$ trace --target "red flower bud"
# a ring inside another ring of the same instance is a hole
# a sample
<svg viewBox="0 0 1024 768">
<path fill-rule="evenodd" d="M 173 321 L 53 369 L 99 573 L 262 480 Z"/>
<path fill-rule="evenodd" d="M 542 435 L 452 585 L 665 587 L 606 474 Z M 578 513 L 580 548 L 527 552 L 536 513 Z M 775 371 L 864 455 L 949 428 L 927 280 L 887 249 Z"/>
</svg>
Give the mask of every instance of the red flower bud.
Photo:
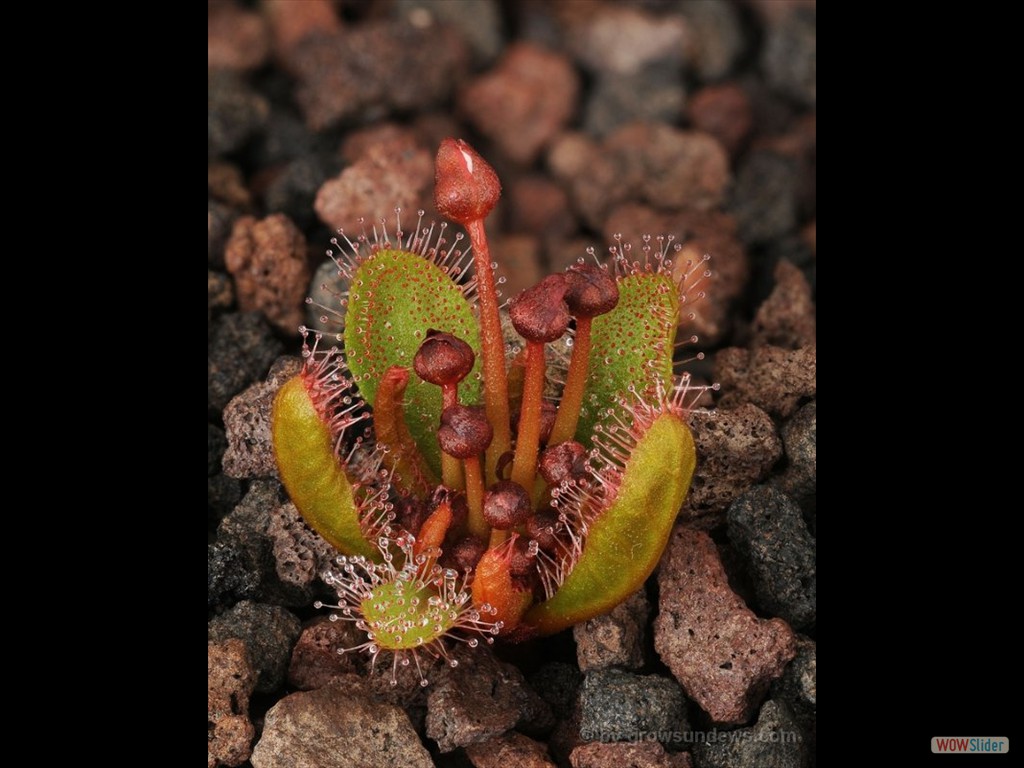
<svg viewBox="0 0 1024 768">
<path fill-rule="evenodd" d="M 467 536 L 455 544 L 451 549 L 451 556 L 450 561 L 458 571 L 463 571 L 474 569 L 488 547 L 481 539 L 473 536 Z"/>
<path fill-rule="evenodd" d="M 584 462 L 586 458 L 586 450 L 582 444 L 569 440 L 545 449 L 540 455 L 538 465 L 538 470 L 549 486 L 557 485 L 567 478 L 583 475 L 584 471 Z"/>
<path fill-rule="evenodd" d="M 459 459 L 467 459 L 483 452 L 490 444 L 493 437 L 493 429 L 487 420 L 482 406 L 466 406 L 457 404 L 446 408 L 442 411 L 438 436 L 441 447 L 444 452 Z"/>
<path fill-rule="evenodd" d="M 435 162 L 435 206 L 442 215 L 465 226 L 471 221 L 483 219 L 493 208 L 499 199 L 501 191 L 500 182 L 494 170 L 471 146 L 461 139 L 445 138 L 440 145 Z"/>
<path fill-rule="evenodd" d="M 570 267 L 565 274 L 569 287 L 565 295 L 565 301 L 571 313 L 578 317 L 592 317 L 610 312 L 617 304 L 619 299 L 618 286 L 615 279 L 607 270 L 591 264 L 577 264 Z"/>
<path fill-rule="evenodd" d="M 525 525 L 526 533 L 532 540 L 536 541 L 540 549 L 546 552 L 553 552 L 556 548 L 558 542 L 554 532 L 558 521 L 558 515 L 552 508 L 548 507 L 540 510 L 528 519 Z"/>
<path fill-rule="evenodd" d="M 418 376 L 425 381 L 439 386 L 457 384 L 471 371 L 475 361 L 475 355 L 471 347 L 466 342 L 451 334 L 429 329 L 414 358 L 413 366 Z"/>
<path fill-rule="evenodd" d="M 554 274 L 546 277 L 536 285 L 523 291 L 511 301 L 509 308 L 509 316 L 517 332 L 525 339 L 532 342 L 551 342 L 561 337 L 568 327 L 571 317 L 564 298 L 569 286 L 565 274 Z"/>
<path fill-rule="evenodd" d="M 483 515 L 488 524 L 499 530 L 508 530 L 524 523 L 531 512 L 530 496 L 522 486 L 512 481 L 499 481 L 490 486 L 484 499 Z"/>
</svg>

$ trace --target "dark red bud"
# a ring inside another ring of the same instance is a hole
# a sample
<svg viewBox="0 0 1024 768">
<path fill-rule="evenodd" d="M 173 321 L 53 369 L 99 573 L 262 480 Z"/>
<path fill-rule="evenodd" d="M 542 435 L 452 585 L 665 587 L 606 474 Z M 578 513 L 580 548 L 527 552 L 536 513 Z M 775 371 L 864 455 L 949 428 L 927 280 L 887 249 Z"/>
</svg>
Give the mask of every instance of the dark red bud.
<svg viewBox="0 0 1024 768">
<path fill-rule="evenodd" d="M 512 551 L 510 559 L 509 570 L 513 576 L 524 577 L 529 575 L 535 571 L 536 561 L 536 553 L 531 554 L 530 541 L 523 537 L 517 537 L 512 546 Z"/>
<path fill-rule="evenodd" d="M 577 477 L 584 472 L 584 462 L 586 458 L 586 450 L 582 444 L 569 440 L 545 449 L 541 452 L 538 463 L 538 470 L 549 486 L 554 486 L 571 477 Z"/>
<path fill-rule="evenodd" d="M 572 314 L 578 317 L 594 317 L 611 311 L 618 304 L 619 294 L 617 282 L 608 270 L 591 264 L 577 264 L 570 267 L 565 273 L 569 287 L 564 299 Z"/>
<path fill-rule="evenodd" d="M 446 408 L 442 411 L 438 436 L 441 447 L 444 452 L 458 459 L 466 459 L 481 453 L 489 446 L 493 437 L 493 430 L 486 417 L 482 406 L 466 406 L 457 404 Z"/>
<path fill-rule="evenodd" d="M 472 221 L 483 219 L 493 208 L 500 197 L 501 187 L 498 177 L 494 170 L 471 146 L 461 139 L 446 138 L 441 143 L 435 160 L 435 206 L 442 215 L 465 226 Z"/>
<path fill-rule="evenodd" d="M 431 504 L 429 510 L 427 504 L 414 498 L 402 495 L 398 495 L 395 502 L 396 523 L 402 528 L 418 536 L 421 528 L 435 505 Z"/>
<path fill-rule="evenodd" d="M 539 283 L 523 291 L 511 301 L 509 308 L 509 316 L 517 332 L 524 338 L 532 342 L 551 342 L 561 337 L 568 327 L 571 317 L 569 310 L 564 298 L 569 286 L 565 274 L 554 274 L 546 277 Z"/>
<path fill-rule="evenodd" d="M 457 384 L 471 371 L 475 361 L 475 355 L 471 347 L 465 342 L 452 334 L 429 329 L 415 356 L 413 367 L 420 378 L 428 382 L 439 386 Z"/>
<path fill-rule="evenodd" d="M 549 507 L 540 510 L 528 519 L 525 526 L 527 535 L 538 544 L 539 548 L 547 552 L 552 552 L 556 549 L 557 543 L 555 532 L 558 521 L 558 514 Z"/>
<path fill-rule="evenodd" d="M 498 481 L 491 486 L 485 495 L 483 511 L 483 515 L 488 524 L 497 529 L 502 530 L 513 528 L 524 523 L 531 512 L 530 498 L 525 489 L 520 485 L 512 481 Z"/>
<path fill-rule="evenodd" d="M 486 544 L 478 538 L 473 536 L 467 536 L 454 545 L 451 549 L 451 560 L 457 570 L 464 571 L 474 569 L 486 550 L 487 548 Z"/>
</svg>

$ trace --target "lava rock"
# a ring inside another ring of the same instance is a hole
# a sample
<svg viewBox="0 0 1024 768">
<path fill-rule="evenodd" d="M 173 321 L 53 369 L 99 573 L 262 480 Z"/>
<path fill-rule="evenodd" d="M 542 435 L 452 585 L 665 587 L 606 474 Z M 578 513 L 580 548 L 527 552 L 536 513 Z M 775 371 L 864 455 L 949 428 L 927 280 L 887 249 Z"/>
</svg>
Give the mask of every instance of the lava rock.
<svg viewBox="0 0 1024 768">
<path fill-rule="evenodd" d="M 693 287 L 688 293 L 688 301 L 680 307 L 681 329 L 698 336 L 700 346 L 714 346 L 730 331 L 733 304 L 743 295 L 750 278 L 750 267 L 747 252 L 736 236 L 736 223 L 733 217 L 717 211 L 698 211 L 686 210 L 668 213 L 660 212 L 648 206 L 627 203 L 612 209 L 602 230 L 606 241 L 613 242 L 615 234 L 620 234 L 624 242 L 631 242 L 635 250 L 641 244 L 643 235 L 648 234 L 655 238 L 661 235 L 674 237 L 674 242 L 682 246 L 679 252 L 668 251 L 673 257 L 673 278 Z M 705 254 L 711 256 L 710 262 L 702 263 Z M 711 277 L 700 276 L 706 270 L 711 270 Z M 707 295 L 697 298 L 701 290 Z"/>
<path fill-rule="evenodd" d="M 289 686 L 302 690 L 309 690 L 319 688 L 349 673 L 358 673 L 360 669 L 356 662 L 357 654 L 338 652 L 359 646 L 365 639 L 365 634 L 356 628 L 353 622 L 343 620 L 331 621 L 328 616 L 318 616 L 304 626 L 292 652 L 287 678 Z"/>
<path fill-rule="evenodd" d="M 218 411 L 222 411 L 231 398 L 265 374 L 273 362 L 283 352 L 283 344 L 274 337 L 268 324 L 260 313 L 252 312 L 227 314 L 215 319 L 213 331 L 208 348 L 208 408 Z"/>
<path fill-rule="evenodd" d="M 244 216 L 236 221 L 225 251 L 225 263 L 234 278 L 240 308 L 244 311 L 262 311 L 267 319 L 282 332 L 293 333 L 302 321 L 304 295 L 310 276 L 307 260 L 307 244 L 304 234 L 283 214 L 274 214 L 262 220 L 249 216 Z"/>
<path fill-rule="evenodd" d="M 654 623 L 654 648 L 689 696 L 717 723 L 739 724 L 747 721 L 766 692 L 771 681 L 781 675 L 786 665 L 796 654 L 795 639 L 792 631 L 782 619 L 759 619 L 731 589 L 716 546 L 707 534 L 677 524 L 659 568 L 659 613 Z"/>
<path fill-rule="evenodd" d="M 684 105 L 683 60 L 690 33 L 685 22 L 677 16 L 656 16 L 638 9 L 609 5 L 592 14 L 582 14 L 570 27 L 567 41 L 574 55 L 590 71 L 596 75 L 594 85 L 589 89 L 583 126 L 591 135 L 604 136 L 632 120 L 662 120 L 668 123 L 675 121 Z"/>
<path fill-rule="evenodd" d="M 577 693 L 583 677 L 579 669 L 571 664 L 558 661 L 546 663 L 528 678 L 529 684 L 550 707 L 556 718 L 566 720 L 570 718 L 577 699 Z"/>
<path fill-rule="evenodd" d="M 208 73 L 208 158 L 213 159 L 241 148 L 251 137 L 262 129 L 270 110 L 268 102 L 235 74 L 227 70 L 213 70 Z"/>
<path fill-rule="evenodd" d="M 693 751 L 694 762 L 699 768 L 803 768 L 806 764 L 806 746 L 797 724 L 792 714 L 784 703 L 769 700 L 764 703 L 756 724 L 752 727 L 734 731 L 717 733 L 717 739 L 696 742 Z"/>
<path fill-rule="evenodd" d="M 615 743 L 607 743 L 597 742 L 580 745 L 571 752 L 569 759 L 572 768 L 692 768 L 691 754 L 684 752 L 670 755 L 658 741 L 644 741 L 636 743 L 621 742 Z"/>
<path fill-rule="evenodd" d="M 295 607 L 305 607 L 312 603 L 314 583 L 335 553 L 329 544 L 307 526 L 293 504 L 281 501 L 282 489 L 277 480 L 253 480 L 244 499 L 220 524 L 217 535 L 218 542 L 230 546 L 237 554 L 236 568 L 247 574 L 245 583 L 258 582 L 258 597 L 267 602 Z"/>
<path fill-rule="evenodd" d="M 816 104 L 816 11 L 812 8 L 799 8 L 781 18 L 777 23 L 770 25 L 761 60 L 761 67 L 769 84 L 779 92 L 803 105 L 814 108 Z"/>
<path fill-rule="evenodd" d="M 687 52 L 689 66 L 703 81 L 716 81 L 731 73 L 747 45 L 740 17 L 735 4 L 726 0 L 680 0 L 677 5 L 689 28 Z"/>
<path fill-rule="evenodd" d="M 250 191 L 247 187 L 240 168 L 235 164 L 225 161 L 215 161 L 208 164 L 208 196 L 236 209 L 246 210 L 251 207 L 252 199 Z"/>
<path fill-rule="evenodd" d="M 792 349 L 816 345 L 816 327 L 815 310 L 811 295 L 811 288 L 803 272 L 787 260 L 780 260 L 774 269 L 775 287 L 771 294 L 759 307 L 752 325 L 752 346 L 772 345 Z"/>
<path fill-rule="evenodd" d="M 807 400 L 816 396 L 816 346 L 810 346 L 792 350 L 766 345 L 751 352 L 740 348 L 727 348 L 716 353 L 713 377 L 720 383 L 722 395 L 719 400 L 719 407 L 725 409 L 733 408 L 742 403 L 751 403 L 773 415 L 787 419 Z"/>
<path fill-rule="evenodd" d="M 362 158 L 342 171 L 339 176 L 324 183 L 316 195 L 314 206 L 319 219 L 334 230 L 358 228 L 358 220 L 362 218 L 369 222 L 377 222 L 384 212 L 389 212 L 398 207 L 407 212 L 425 208 L 430 197 L 434 178 L 433 160 L 430 153 L 417 145 L 407 144 L 398 149 L 390 143 L 370 146 Z"/>
<path fill-rule="evenodd" d="M 550 708 L 527 684 L 518 668 L 498 660 L 488 646 L 473 648 L 460 644 L 448 653 L 459 665 L 440 669 L 428 692 L 426 724 L 427 735 L 436 741 L 442 753 L 487 740 L 512 728 L 537 734 L 548 731 L 555 724 Z"/>
<path fill-rule="evenodd" d="M 257 676 L 244 643 L 237 639 L 228 639 L 222 642 L 208 642 L 208 761 L 210 765 L 239 766 L 250 757 L 255 729 L 248 715 L 249 700 L 255 686 Z"/>
<path fill-rule="evenodd" d="M 570 236 L 577 230 L 573 214 L 569 210 L 568 196 L 561 187 L 546 177 L 538 175 L 526 175 L 515 179 L 509 186 L 505 194 L 505 198 L 509 207 L 509 231 L 530 234 L 544 241 L 561 240 Z"/>
<path fill-rule="evenodd" d="M 681 131 L 663 123 L 651 122 L 630 124 L 609 137 L 607 146 L 614 151 L 630 153 L 640 149 L 643 169 L 639 179 L 639 188 L 642 198 L 656 207 L 669 210 L 689 208 L 705 211 L 716 206 L 723 200 L 726 187 L 730 179 L 728 157 L 719 143 L 711 136 L 695 131 Z"/>
<path fill-rule="evenodd" d="M 217 519 L 231 510 L 238 502 L 241 497 L 240 485 L 237 480 L 227 477 L 221 473 L 221 462 L 227 443 L 224 432 L 214 425 L 208 424 L 208 513 L 212 518 Z"/>
<path fill-rule="evenodd" d="M 799 159 L 791 154 L 772 147 L 761 147 L 750 150 L 740 165 L 730 201 L 730 208 L 738 220 L 740 237 L 747 244 L 765 243 L 780 237 L 796 229 L 798 222 L 798 197 L 800 181 Z"/>
<path fill-rule="evenodd" d="M 705 87 L 694 93 L 687 106 L 687 114 L 694 127 L 715 137 L 729 153 L 734 159 L 745 146 L 753 127 L 753 113 L 749 98 L 745 90 L 736 83 L 730 82 Z"/>
<path fill-rule="evenodd" d="M 227 607 L 240 600 L 256 598 L 260 595 L 262 580 L 259 570 L 252 567 L 248 552 L 236 541 L 218 542 L 208 546 L 208 610 L 219 610 Z"/>
<path fill-rule="evenodd" d="M 224 248 L 231 231 L 236 213 L 231 208 L 216 200 L 208 199 L 208 267 L 215 269 L 224 269 Z"/>
<path fill-rule="evenodd" d="M 272 440 L 272 412 L 273 402 L 280 387 L 290 379 L 301 372 L 303 365 L 301 358 L 284 356 L 275 361 L 267 377 L 267 381 L 254 384 L 232 399 L 224 409 L 223 415 L 228 445 L 223 458 L 223 470 L 229 477 L 244 479 L 264 477 L 278 478 L 278 474 Z"/>
<path fill-rule="evenodd" d="M 781 431 L 784 449 L 788 462 L 786 469 L 778 476 L 772 479 L 773 483 L 801 506 L 814 534 L 813 522 L 816 510 L 816 402 L 811 402 L 804 406 L 785 423 Z"/>
<path fill-rule="evenodd" d="M 801 629 L 813 626 L 816 618 L 816 542 L 808 531 L 800 510 L 784 493 L 770 486 L 758 486 L 741 495 L 730 507 L 727 516 L 729 539 L 744 560 L 753 581 L 759 605 L 767 611 L 784 619 L 794 627 Z"/>
<path fill-rule="evenodd" d="M 338 171 L 338 163 L 316 154 L 307 154 L 290 161 L 267 187 L 263 196 L 265 208 L 270 212 L 280 212 L 285 214 L 301 229 L 309 229 L 315 222 L 313 207 L 317 192 L 332 174 Z"/>
<path fill-rule="evenodd" d="M 691 414 L 689 424 L 694 437 L 698 458 L 690 492 L 681 512 L 681 518 L 688 520 L 707 516 L 711 522 L 718 520 L 735 498 L 752 485 L 764 479 L 782 454 L 782 445 L 771 419 L 764 411 L 749 403 L 730 410 L 722 408 L 711 412 L 696 411 Z"/>
<path fill-rule="evenodd" d="M 586 223 L 598 230 L 602 229 L 609 210 L 627 201 L 644 201 L 663 210 L 680 210 L 688 208 L 703 211 L 713 208 L 721 202 L 730 179 L 728 157 L 721 145 L 709 135 L 694 131 L 683 131 L 661 122 L 634 122 L 623 126 L 598 143 L 577 134 L 563 134 L 552 145 L 547 161 L 553 172 L 567 185 L 573 205 Z"/>
<path fill-rule="evenodd" d="M 550 759 L 546 746 L 514 731 L 510 731 L 506 734 L 492 738 L 486 741 L 467 746 L 465 751 L 475 768 L 555 768 L 555 764 Z"/>
<path fill-rule="evenodd" d="M 212 477 L 221 471 L 221 459 L 227 446 L 227 441 L 224 432 L 218 427 L 212 424 L 208 424 L 208 477 Z"/>
<path fill-rule="evenodd" d="M 685 700 L 679 686 L 674 681 L 655 675 L 642 676 L 616 669 L 606 669 L 587 672 L 580 688 L 580 735 L 583 741 L 638 741 L 655 738 L 664 743 L 676 742 L 675 735 L 689 730 L 686 714 Z"/>
<path fill-rule="evenodd" d="M 208 322 L 212 320 L 214 311 L 229 309 L 234 302 L 234 292 L 230 278 L 224 273 L 208 270 Z"/>
<path fill-rule="evenodd" d="M 498 288 L 502 296 L 514 297 L 519 295 L 522 291 L 535 285 L 544 277 L 545 273 L 541 268 L 539 243 L 534 237 L 527 235 L 506 235 L 492 240 L 491 251 L 499 265 L 499 272 L 506 282 Z"/>
<path fill-rule="evenodd" d="M 680 68 L 657 64 L 633 74 L 606 73 L 601 75 L 590 90 L 585 109 L 583 125 L 587 132 L 595 136 L 605 136 L 633 120 L 673 122 L 684 109 L 686 93 Z"/>
<path fill-rule="evenodd" d="M 797 655 L 787 667 L 782 677 L 771 684 L 771 697 L 777 701 L 783 701 L 788 705 L 801 729 L 805 738 L 810 765 L 815 765 L 816 739 L 816 642 L 805 637 L 797 637 Z"/>
<path fill-rule="evenodd" d="M 275 691 L 284 684 L 292 649 L 301 632 L 301 624 L 293 614 L 282 608 L 249 601 L 242 601 L 228 611 L 210 621 L 208 625 L 208 640 L 219 641 L 236 637 L 245 643 L 258 674 L 255 690 L 262 693 Z"/>
<path fill-rule="evenodd" d="M 330 168 L 332 164 L 337 166 L 338 161 L 334 156 L 335 147 L 333 141 L 322 146 L 317 136 L 310 131 L 299 116 L 291 111 L 276 108 L 270 115 L 263 132 L 252 149 L 253 164 L 258 168 L 269 169 L 288 165 L 294 161 L 302 159 L 314 159 L 327 168 L 328 174 L 336 172 L 338 168 Z M 297 212 L 286 208 L 274 208 L 268 204 L 264 208 L 269 212 L 286 212 L 298 223 Z"/>
<path fill-rule="evenodd" d="M 455 27 L 471 48 L 476 63 L 485 64 L 495 59 L 501 51 L 503 45 L 500 3 L 495 0 L 464 0 L 458 3 L 439 3 L 432 0 L 396 0 L 393 6 L 393 12 L 396 17 L 424 26 L 440 21 Z"/>
<path fill-rule="evenodd" d="M 434 768 L 429 753 L 420 741 L 407 714 L 400 707 L 374 700 L 361 684 L 360 678 L 348 676 L 311 691 L 294 693 L 281 699 L 267 712 L 262 736 L 253 751 L 251 760 L 254 768 L 350 768 L 354 766 L 401 766 L 411 768 Z"/>
<path fill-rule="evenodd" d="M 597 13 L 584 13 L 570 23 L 567 42 L 574 55 L 586 69 L 595 73 L 625 75 L 635 75 L 654 65 L 670 68 L 681 68 L 684 50 L 689 41 L 689 31 L 685 22 L 677 16 L 656 16 L 639 9 L 608 4 L 597 9 Z"/>
<path fill-rule="evenodd" d="M 564 56 L 528 42 L 520 42 L 508 46 L 494 69 L 471 82 L 460 94 L 458 103 L 467 120 L 485 136 L 493 140 L 500 152 L 513 161 L 522 164 L 532 163 L 543 149 L 566 125 L 572 116 L 579 89 L 578 77 L 570 63 Z"/>
<path fill-rule="evenodd" d="M 298 44 L 306 38 L 318 35 L 330 35 L 340 32 L 343 27 L 335 12 L 332 0 L 305 0 L 299 4 L 291 0 L 262 0 L 260 6 L 264 13 L 271 33 L 274 55 L 285 68 L 292 70 L 291 59 Z"/>
<path fill-rule="evenodd" d="M 635 670 L 640 669 L 644 664 L 645 629 L 650 613 L 650 606 L 645 592 L 642 587 L 613 609 L 610 613 L 595 617 L 573 627 L 573 634 L 576 642 L 579 667 L 584 672 L 615 666 Z"/>
<path fill-rule="evenodd" d="M 208 69 L 220 68 L 241 71 L 253 70 L 261 66 L 265 61 L 269 52 L 269 36 L 263 18 L 257 13 L 245 10 L 233 4 L 220 3 L 208 6 Z"/>
<path fill-rule="evenodd" d="M 394 112 L 410 112 L 442 105 L 450 98 L 454 86 L 463 79 L 469 62 L 469 48 L 459 32 L 449 25 L 442 23 L 422 28 L 406 23 L 396 23 L 390 20 L 373 20 L 338 33 L 320 33 L 303 37 L 291 50 L 288 62 L 298 81 L 295 97 L 311 130 L 317 131 L 357 121 L 368 123 Z"/>
</svg>

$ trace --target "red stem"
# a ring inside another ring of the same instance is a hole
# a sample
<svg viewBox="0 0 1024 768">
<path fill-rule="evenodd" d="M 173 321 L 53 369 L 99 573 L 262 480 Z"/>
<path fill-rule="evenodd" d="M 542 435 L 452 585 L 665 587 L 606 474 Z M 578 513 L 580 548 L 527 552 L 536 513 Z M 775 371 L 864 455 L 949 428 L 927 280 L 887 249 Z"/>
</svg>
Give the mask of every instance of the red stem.
<svg viewBox="0 0 1024 768">
<path fill-rule="evenodd" d="M 533 488 L 536 471 L 541 425 L 541 408 L 544 384 L 545 365 L 544 346 L 542 342 L 528 341 L 526 351 L 526 368 L 516 447 L 511 479 L 529 491 Z"/>
<path fill-rule="evenodd" d="M 498 300 L 490 258 L 489 248 L 482 218 L 468 223 L 467 228 L 473 251 L 480 314 L 484 383 L 485 410 L 495 435 L 486 452 L 486 467 L 488 478 L 496 480 L 496 467 L 499 457 L 511 447 L 511 434 L 507 378 L 505 358 L 505 347 L 498 310 Z"/>
<path fill-rule="evenodd" d="M 571 359 L 566 381 L 555 422 L 548 443 L 549 447 L 574 438 L 585 391 L 591 345 L 591 317 L 577 317 L 576 329 Z"/>
</svg>

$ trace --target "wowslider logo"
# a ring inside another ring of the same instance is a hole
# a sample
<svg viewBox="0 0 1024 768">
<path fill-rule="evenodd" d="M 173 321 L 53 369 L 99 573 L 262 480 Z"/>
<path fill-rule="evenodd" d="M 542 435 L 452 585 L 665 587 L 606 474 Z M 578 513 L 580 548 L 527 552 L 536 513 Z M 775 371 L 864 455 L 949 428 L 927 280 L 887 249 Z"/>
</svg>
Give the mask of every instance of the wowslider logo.
<svg viewBox="0 0 1024 768">
<path fill-rule="evenodd" d="M 971 753 L 975 754 L 998 753 L 1007 753 L 1009 749 L 1008 737 L 932 737 L 931 742 L 931 753 Z"/>
</svg>

